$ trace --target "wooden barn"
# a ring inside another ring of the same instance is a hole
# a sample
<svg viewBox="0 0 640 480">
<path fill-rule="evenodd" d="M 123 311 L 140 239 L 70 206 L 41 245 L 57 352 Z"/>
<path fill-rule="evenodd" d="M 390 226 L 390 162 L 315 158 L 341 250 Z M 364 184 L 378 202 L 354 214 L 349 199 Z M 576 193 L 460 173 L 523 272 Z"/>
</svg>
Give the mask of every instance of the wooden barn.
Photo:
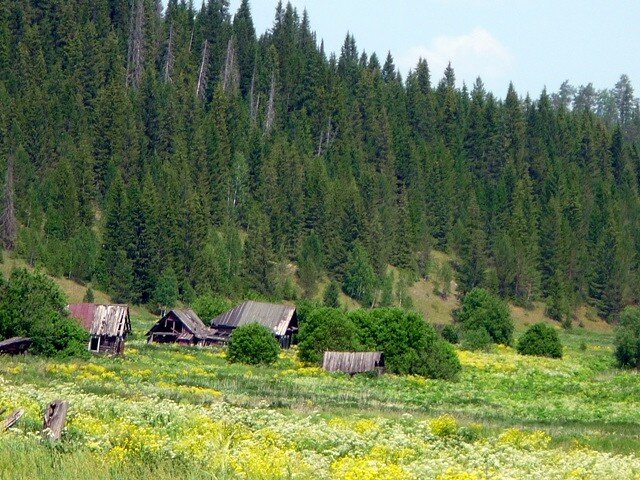
<svg viewBox="0 0 640 480">
<path fill-rule="evenodd" d="M 211 327 L 217 330 L 220 336 L 228 339 L 235 328 L 244 325 L 252 323 L 258 323 L 272 330 L 280 342 L 283 348 L 289 348 L 292 343 L 294 334 L 298 329 L 298 320 L 295 307 L 285 305 L 251 301 L 246 301 L 233 309 L 214 318 L 211 323 Z"/>
<path fill-rule="evenodd" d="M 165 314 L 147 333 L 148 343 L 176 343 L 184 345 L 194 345 L 205 346 L 223 343 L 224 340 L 220 338 L 215 330 L 207 327 L 193 310 L 187 309 L 174 309 Z"/>
<path fill-rule="evenodd" d="M 105 305 L 86 303 L 68 305 L 70 316 L 79 320 L 82 326 L 89 332 L 91 336 L 88 347 L 89 351 L 96 353 L 105 353 L 117 355 L 122 354 L 124 351 L 126 337 L 131 333 L 131 323 L 128 305 Z"/>
<path fill-rule="evenodd" d="M 384 354 L 381 352 L 325 352 L 323 360 L 323 369 L 329 372 L 342 372 L 352 374 L 371 372 L 383 373 L 384 369 Z"/>
<path fill-rule="evenodd" d="M 0 354 L 16 355 L 26 353 L 27 349 L 31 346 L 32 341 L 30 338 L 22 337 L 13 337 L 0 342 Z"/>
</svg>

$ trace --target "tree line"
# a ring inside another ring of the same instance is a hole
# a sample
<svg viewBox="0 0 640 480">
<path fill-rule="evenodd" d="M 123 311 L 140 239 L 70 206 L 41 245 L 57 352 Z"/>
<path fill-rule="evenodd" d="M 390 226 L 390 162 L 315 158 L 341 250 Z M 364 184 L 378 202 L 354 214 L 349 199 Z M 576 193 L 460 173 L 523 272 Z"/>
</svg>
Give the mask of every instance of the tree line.
<svg viewBox="0 0 640 480">
<path fill-rule="evenodd" d="M 390 54 L 383 60 L 358 49 L 354 36 L 348 34 L 339 54 L 327 53 L 312 30 L 308 16 L 289 5 L 278 4 L 272 29 L 258 36 L 247 0 L 232 16 L 227 0 L 207 0 L 200 10 L 187 1 L 170 0 L 164 11 L 160 1 L 8 0 L 0 4 L 0 168 L 6 173 L 0 229 L 4 246 L 52 273 L 102 287 L 118 301 L 155 304 L 167 286 L 176 285 L 183 301 L 209 293 L 231 298 L 250 295 L 284 298 L 302 294 L 313 297 L 325 273 L 365 306 L 390 304 L 388 264 L 416 276 L 428 277 L 432 249 L 450 252 L 461 294 L 479 286 L 524 305 L 544 298 L 550 316 L 567 322 L 577 306 L 589 301 L 606 319 L 614 319 L 625 305 L 636 304 L 640 295 L 639 108 L 630 80 L 624 74 L 614 88 L 597 91 L 591 84 L 575 88 L 565 82 L 556 94 L 544 91 L 536 98 L 519 96 L 512 84 L 503 98 L 486 91 L 480 78 L 472 86 L 458 86 L 451 64 L 438 81 L 424 59 L 403 79 Z"/>
</svg>

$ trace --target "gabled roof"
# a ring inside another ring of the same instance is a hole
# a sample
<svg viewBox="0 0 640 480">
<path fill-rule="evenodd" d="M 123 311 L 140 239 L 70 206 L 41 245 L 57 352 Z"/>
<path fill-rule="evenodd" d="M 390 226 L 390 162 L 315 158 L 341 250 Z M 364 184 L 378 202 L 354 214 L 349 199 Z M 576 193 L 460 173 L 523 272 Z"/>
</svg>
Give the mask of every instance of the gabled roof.
<svg viewBox="0 0 640 480">
<path fill-rule="evenodd" d="M 124 336 L 131 332 L 131 325 L 129 315 L 129 309 L 128 305 L 117 304 L 115 305 L 105 305 L 86 303 L 68 305 L 70 316 L 79 320 L 84 328 L 92 335 L 99 336 Z"/>
<path fill-rule="evenodd" d="M 339 371 L 347 373 L 361 373 L 375 370 L 378 367 L 384 366 L 384 356 L 382 352 L 325 352 L 323 360 L 323 369 L 332 372 Z"/>
<path fill-rule="evenodd" d="M 207 327 L 193 310 L 189 309 L 175 309 L 166 313 L 156 324 L 156 325 L 160 325 L 163 321 L 169 317 L 174 317 L 178 320 L 190 331 L 192 335 L 200 339 L 217 339 L 218 337 L 217 333 L 214 329 Z M 147 334 L 147 336 L 153 333 L 155 326 Z M 187 339 L 186 337 L 181 339 Z"/>
<path fill-rule="evenodd" d="M 296 311 L 294 307 L 285 305 L 251 301 L 246 301 L 233 309 L 214 318 L 211 323 L 212 328 L 221 327 L 235 328 L 250 323 L 258 323 L 273 330 L 276 335 L 281 336 L 285 335 L 287 330 L 294 319 Z"/>
</svg>

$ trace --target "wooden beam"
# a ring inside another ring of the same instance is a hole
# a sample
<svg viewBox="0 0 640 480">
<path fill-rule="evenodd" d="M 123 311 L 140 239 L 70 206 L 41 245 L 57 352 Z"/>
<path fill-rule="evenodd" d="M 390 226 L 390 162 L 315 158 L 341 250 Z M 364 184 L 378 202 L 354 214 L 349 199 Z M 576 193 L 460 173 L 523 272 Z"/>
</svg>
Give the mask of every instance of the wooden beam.
<svg viewBox="0 0 640 480">
<path fill-rule="evenodd" d="M 18 409 L 12 413 L 9 417 L 0 424 L 0 432 L 8 430 L 10 428 L 24 415 L 25 411 L 24 409 Z"/>
<path fill-rule="evenodd" d="M 43 429 L 42 433 L 45 438 L 51 441 L 55 441 L 60 440 L 66 420 L 69 405 L 68 401 L 57 400 L 50 403 L 45 411 L 44 418 Z"/>
</svg>

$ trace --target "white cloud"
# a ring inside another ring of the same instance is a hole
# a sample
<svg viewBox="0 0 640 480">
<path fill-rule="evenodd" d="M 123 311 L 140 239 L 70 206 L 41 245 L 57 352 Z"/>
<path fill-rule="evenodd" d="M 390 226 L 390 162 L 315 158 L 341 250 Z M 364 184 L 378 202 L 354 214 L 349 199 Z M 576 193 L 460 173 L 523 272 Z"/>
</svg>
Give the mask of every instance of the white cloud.
<svg viewBox="0 0 640 480">
<path fill-rule="evenodd" d="M 469 86 L 478 75 L 484 80 L 500 79 L 508 74 L 513 63 L 513 56 L 508 48 L 485 29 L 477 27 L 470 32 L 459 36 L 440 36 L 434 39 L 430 46 L 416 46 L 411 48 L 397 59 L 401 69 L 405 71 L 415 68 L 420 57 L 427 60 L 434 84 L 440 79 L 449 61 L 452 63 L 458 82 L 465 80 Z"/>
</svg>

